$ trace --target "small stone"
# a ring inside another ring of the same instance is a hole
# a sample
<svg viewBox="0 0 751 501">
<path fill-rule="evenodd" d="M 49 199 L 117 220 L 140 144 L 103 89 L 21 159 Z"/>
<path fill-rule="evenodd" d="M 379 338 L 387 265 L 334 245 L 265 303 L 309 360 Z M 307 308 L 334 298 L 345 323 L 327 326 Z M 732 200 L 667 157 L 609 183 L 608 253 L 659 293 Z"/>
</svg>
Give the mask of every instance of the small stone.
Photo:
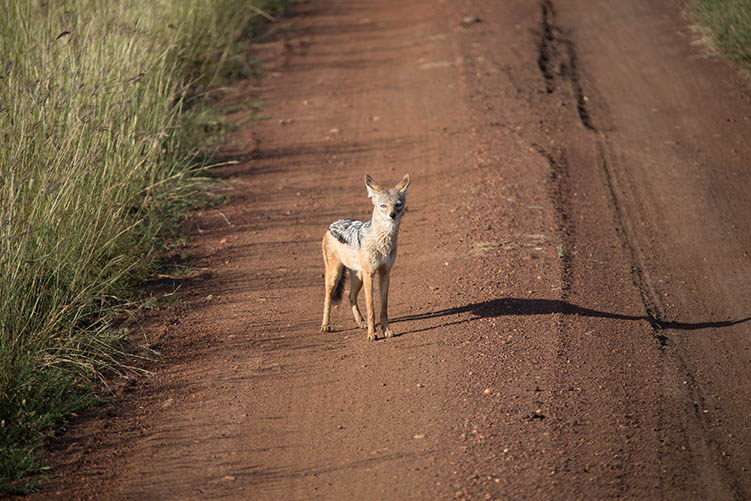
<svg viewBox="0 0 751 501">
<path fill-rule="evenodd" d="M 414 436 L 413 434 L 413 439 L 415 439 L 417 440 L 425 438 L 425 434 L 415 434 Z"/>
</svg>

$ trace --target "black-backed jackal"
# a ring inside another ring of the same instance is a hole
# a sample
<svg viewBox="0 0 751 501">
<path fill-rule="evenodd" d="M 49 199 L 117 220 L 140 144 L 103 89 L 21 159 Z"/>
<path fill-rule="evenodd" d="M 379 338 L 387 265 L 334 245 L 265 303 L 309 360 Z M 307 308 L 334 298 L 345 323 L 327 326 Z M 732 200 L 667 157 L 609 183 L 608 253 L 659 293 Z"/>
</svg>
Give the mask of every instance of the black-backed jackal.
<svg viewBox="0 0 751 501">
<path fill-rule="evenodd" d="M 380 322 L 384 337 L 393 337 L 393 332 L 388 325 L 388 301 L 389 275 L 397 255 L 397 236 L 400 222 L 406 208 L 406 197 L 410 181 L 409 173 L 393 189 L 383 188 L 375 184 L 369 175 L 364 176 L 367 192 L 374 205 L 371 220 L 366 222 L 349 219 L 341 219 L 331 223 L 323 238 L 322 247 L 325 266 L 325 293 L 324 308 L 321 332 L 330 331 L 330 305 L 341 300 L 347 269 L 350 275 L 350 291 L 349 298 L 355 320 L 360 328 L 368 328 L 367 340 L 375 340 L 375 312 L 373 298 L 373 279 L 378 275 L 380 302 Z M 365 290 L 367 323 L 363 318 L 357 304 L 357 295 L 364 284 Z"/>
</svg>

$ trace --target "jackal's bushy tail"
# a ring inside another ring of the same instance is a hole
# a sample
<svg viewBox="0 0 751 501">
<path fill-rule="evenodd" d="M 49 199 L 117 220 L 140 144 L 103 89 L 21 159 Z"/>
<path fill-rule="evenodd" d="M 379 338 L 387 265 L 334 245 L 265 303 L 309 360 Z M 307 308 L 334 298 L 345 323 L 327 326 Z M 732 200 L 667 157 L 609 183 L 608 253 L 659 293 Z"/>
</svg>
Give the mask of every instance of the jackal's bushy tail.
<svg viewBox="0 0 751 501">
<path fill-rule="evenodd" d="M 334 305 L 340 302 L 343 296 L 344 287 L 347 274 L 347 268 L 343 267 L 342 271 L 336 283 L 331 300 Z"/>
</svg>

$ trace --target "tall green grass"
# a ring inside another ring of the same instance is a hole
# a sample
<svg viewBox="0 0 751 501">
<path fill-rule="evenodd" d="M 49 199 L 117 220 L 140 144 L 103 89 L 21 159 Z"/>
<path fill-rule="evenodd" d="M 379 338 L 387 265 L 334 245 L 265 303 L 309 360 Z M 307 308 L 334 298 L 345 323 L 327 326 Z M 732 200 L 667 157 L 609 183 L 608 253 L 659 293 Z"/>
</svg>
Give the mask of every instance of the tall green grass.
<svg viewBox="0 0 751 501">
<path fill-rule="evenodd" d="M 108 313 L 127 298 L 129 288 L 152 269 L 158 237 L 165 220 L 188 194 L 200 145 L 195 106 L 186 106 L 187 100 L 218 82 L 224 75 L 244 71 L 244 45 L 261 9 L 272 9 L 277 0 L 165 0 L 0 0 L 0 145 L 0 494 L 17 488 L 16 479 L 39 468 L 38 451 L 53 424 L 91 401 L 90 387 L 97 373 L 110 365 L 120 335 L 108 324 Z"/>
<path fill-rule="evenodd" d="M 694 7 L 699 22 L 708 29 L 712 44 L 716 46 L 730 58 L 741 63 L 747 68 L 751 68 L 751 0 L 695 0 Z"/>
</svg>

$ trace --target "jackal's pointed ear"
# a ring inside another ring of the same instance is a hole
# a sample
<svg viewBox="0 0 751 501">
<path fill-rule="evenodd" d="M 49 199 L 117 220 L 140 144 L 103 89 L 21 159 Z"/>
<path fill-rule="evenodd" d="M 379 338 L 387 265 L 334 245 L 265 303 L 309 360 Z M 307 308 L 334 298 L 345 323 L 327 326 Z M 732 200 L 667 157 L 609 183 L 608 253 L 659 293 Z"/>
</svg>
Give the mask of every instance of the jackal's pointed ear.
<svg viewBox="0 0 751 501">
<path fill-rule="evenodd" d="M 411 182 L 409 174 L 406 174 L 402 180 L 395 186 L 395 189 L 401 192 L 405 195 L 407 194 L 410 183 Z"/>
<path fill-rule="evenodd" d="M 368 197 L 373 198 L 376 192 L 381 191 L 382 188 L 378 185 L 374 183 L 372 177 L 366 174 L 365 179 L 365 184 L 367 189 Z"/>
</svg>

